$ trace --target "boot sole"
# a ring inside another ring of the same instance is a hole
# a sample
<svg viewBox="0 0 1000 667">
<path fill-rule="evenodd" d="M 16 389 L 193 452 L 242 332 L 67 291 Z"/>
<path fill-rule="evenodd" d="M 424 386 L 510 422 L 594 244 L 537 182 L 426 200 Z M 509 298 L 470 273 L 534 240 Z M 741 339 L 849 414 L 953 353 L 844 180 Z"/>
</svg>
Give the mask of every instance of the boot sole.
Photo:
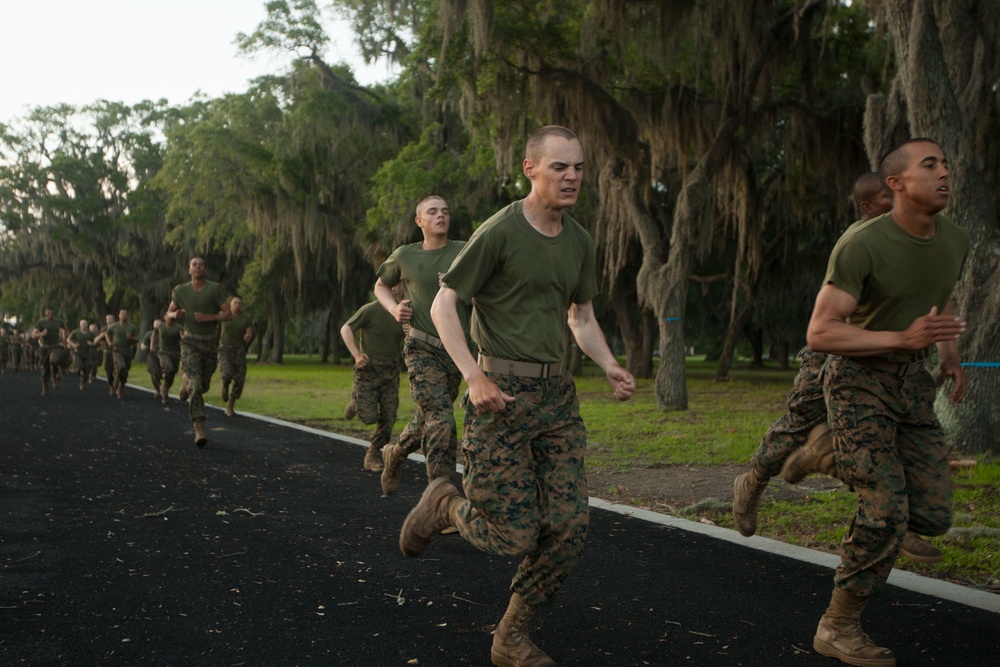
<svg viewBox="0 0 1000 667">
<path fill-rule="evenodd" d="M 938 563 L 943 559 L 943 555 L 931 556 L 921 556 L 901 549 L 900 554 L 912 561 L 921 563 L 930 564 Z"/>
<path fill-rule="evenodd" d="M 418 511 L 425 502 L 425 499 L 434 493 L 438 487 L 444 484 L 451 484 L 447 478 L 440 477 L 433 480 L 424 491 L 419 502 L 408 514 L 400 531 L 399 544 L 401 552 L 408 557 L 416 557 L 423 553 L 429 545 L 429 540 L 426 540 L 422 545 L 418 543 L 420 540 L 419 536 L 413 535 L 413 539 L 408 540 L 407 538 L 413 532 L 412 527 L 417 520 Z"/>
<path fill-rule="evenodd" d="M 861 658 L 848 655 L 841 652 L 833 647 L 814 638 L 813 647 L 816 652 L 824 656 L 838 659 L 845 663 L 859 667 L 896 667 L 896 657 L 886 658 Z"/>
</svg>

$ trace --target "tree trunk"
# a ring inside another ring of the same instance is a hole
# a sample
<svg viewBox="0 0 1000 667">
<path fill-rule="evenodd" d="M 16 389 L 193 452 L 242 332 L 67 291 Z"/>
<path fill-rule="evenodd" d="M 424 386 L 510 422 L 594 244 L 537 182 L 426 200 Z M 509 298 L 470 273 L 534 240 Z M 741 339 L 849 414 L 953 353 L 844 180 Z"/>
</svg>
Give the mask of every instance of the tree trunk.
<svg viewBox="0 0 1000 667">
<path fill-rule="evenodd" d="M 282 365 L 285 342 L 285 329 L 284 318 L 276 314 L 271 317 L 272 342 L 273 342 L 270 354 L 270 360 L 274 363 Z"/>
<path fill-rule="evenodd" d="M 669 250 L 665 264 L 657 264 L 655 255 L 647 250 L 638 279 L 640 300 L 652 305 L 660 324 L 660 364 L 657 371 L 654 392 L 660 409 L 686 410 L 688 406 L 685 378 L 686 368 L 685 363 L 686 349 L 683 324 L 686 308 L 688 288 L 695 254 L 702 212 L 709 209 L 714 192 L 712 188 L 712 178 L 723 164 L 742 122 L 739 116 L 731 116 L 720 125 L 712 145 L 699 159 L 695 166 L 685 179 L 674 210 Z M 640 226 L 640 238 L 645 233 Z M 646 239 L 642 239 L 645 250 Z"/>
<path fill-rule="evenodd" d="M 937 140 L 950 160 L 955 178 L 951 180 L 951 198 L 946 214 L 970 231 L 971 245 L 963 280 L 955 295 L 958 312 L 968 321 L 968 332 L 959 343 L 963 361 L 987 363 L 1000 361 L 1000 290 L 1000 272 L 995 251 L 1000 227 L 994 202 L 979 160 L 979 149 L 970 125 L 972 109 L 963 111 L 950 75 L 933 0 L 908 0 L 885 3 L 884 9 L 895 49 L 911 133 L 915 136 L 927 136 Z M 954 407 L 946 400 L 951 384 L 943 385 L 936 403 L 939 417 L 953 446 L 963 451 L 1000 453 L 1000 444 L 995 435 L 1000 427 L 1000 375 L 995 367 L 972 367 L 967 370 L 968 390 L 965 402 Z M 949 0 L 941 0 L 952 16 L 969 12 L 966 5 Z"/>
<path fill-rule="evenodd" d="M 649 330 L 651 325 L 655 336 L 655 316 L 637 305 L 635 274 L 620 274 L 613 282 L 611 290 L 611 306 L 615 314 L 626 355 L 626 369 L 636 377 L 647 378 L 652 377 L 652 342 Z"/>
<path fill-rule="evenodd" d="M 333 337 L 331 334 L 334 324 L 332 317 L 332 309 L 328 309 L 327 315 L 324 321 L 324 331 L 320 356 L 320 362 L 324 364 L 329 362 L 329 360 L 331 349 L 331 340 Z M 339 359 L 334 360 L 339 364 Z"/>
</svg>

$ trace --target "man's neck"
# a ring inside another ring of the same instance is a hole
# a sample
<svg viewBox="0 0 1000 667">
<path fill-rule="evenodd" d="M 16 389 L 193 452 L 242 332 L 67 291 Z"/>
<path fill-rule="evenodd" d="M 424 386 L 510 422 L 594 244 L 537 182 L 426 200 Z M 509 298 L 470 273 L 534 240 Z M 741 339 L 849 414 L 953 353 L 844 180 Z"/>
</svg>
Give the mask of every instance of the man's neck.
<svg viewBox="0 0 1000 667">
<path fill-rule="evenodd" d="M 892 208 L 891 217 L 901 229 L 912 236 L 925 239 L 932 238 L 937 232 L 937 221 L 933 213 L 903 204 Z"/>
<path fill-rule="evenodd" d="M 443 248 L 448 244 L 448 235 L 426 234 L 422 243 L 422 248 L 425 250 L 435 250 Z"/>
<path fill-rule="evenodd" d="M 200 291 L 204 286 L 206 281 L 204 277 L 196 278 L 192 277 L 191 284 L 196 291 Z"/>
<path fill-rule="evenodd" d="M 522 209 L 523 214 L 531 226 L 543 235 L 551 237 L 557 236 L 563 229 L 563 219 L 564 209 L 547 206 L 532 192 L 523 200 Z"/>
</svg>

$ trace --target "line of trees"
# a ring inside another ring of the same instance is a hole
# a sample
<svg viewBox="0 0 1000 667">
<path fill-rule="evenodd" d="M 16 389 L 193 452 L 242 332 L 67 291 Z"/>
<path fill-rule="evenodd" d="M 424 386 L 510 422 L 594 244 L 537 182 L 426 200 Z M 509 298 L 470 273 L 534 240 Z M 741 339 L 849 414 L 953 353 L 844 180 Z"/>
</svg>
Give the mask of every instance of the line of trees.
<svg viewBox="0 0 1000 667">
<path fill-rule="evenodd" d="M 850 187 L 886 148 L 911 135 L 939 139 L 954 168 L 951 216 L 973 233 L 973 249 L 958 306 L 971 325 L 961 350 L 968 361 L 1000 361 L 997 235 L 1000 5 L 982 0 L 727 0 L 675 2 L 644 0 L 393 0 L 274 0 L 255 32 L 236 36 L 240 52 L 283 51 L 297 56 L 290 69 L 253 81 L 244 93 L 172 106 L 163 100 L 130 107 L 102 100 L 86 107 L 43 107 L 0 127 L 0 285 L 5 310 L 33 315 L 43 300 L 61 304 L 66 315 L 113 312 L 123 305 L 141 311 L 143 329 L 162 308 L 191 254 L 203 254 L 227 288 L 240 291 L 253 306 L 268 358 L 280 362 L 288 334 L 315 342 L 323 359 L 337 358 L 336 331 L 343 319 L 368 298 L 374 267 L 399 243 L 413 240 L 412 204 L 429 192 L 443 194 L 452 205 L 454 234 L 463 237 L 500 206 L 527 193 L 519 167 L 525 136 L 541 123 L 565 124 L 579 133 L 586 152 L 588 186 L 575 213 L 597 239 L 605 294 L 598 307 L 609 338 L 621 345 L 631 372 L 654 379 L 660 408 L 687 409 L 683 357 L 692 345 L 718 359 L 718 377 L 726 377 L 738 348 L 761 360 L 767 348 L 783 363 L 800 344 L 829 249 L 854 216 Z M 997 450 L 999 372 L 970 368 L 971 396 L 963 407 L 939 406 L 953 439 L 966 450 Z M 363 58 L 393 63 L 400 75 L 385 86 L 361 87 L 346 66 L 326 62 L 321 11 L 335 11 L 352 22 Z"/>
</svg>

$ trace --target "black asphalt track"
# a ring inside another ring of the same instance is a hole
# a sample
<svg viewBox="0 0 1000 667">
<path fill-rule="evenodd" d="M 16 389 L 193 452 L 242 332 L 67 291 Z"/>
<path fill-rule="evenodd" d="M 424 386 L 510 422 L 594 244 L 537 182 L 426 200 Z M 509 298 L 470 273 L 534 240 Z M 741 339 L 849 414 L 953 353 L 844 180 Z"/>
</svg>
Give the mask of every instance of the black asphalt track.
<svg viewBox="0 0 1000 667">
<path fill-rule="evenodd" d="M 398 495 L 382 498 L 377 475 L 361 471 L 362 448 L 313 433 L 209 409 L 207 450 L 195 448 L 185 403 L 163 408 L 147 393 L 129 388 L 121 400 L 108 397 L 103 381 L 79 391 L 72 377 L 44 400 L 35 373 L 1 376 L 0 544 L 0 665 L 489 665 L 490 632 L 504 610 L 515 560 L 484 555 L 454 536 L 439 537 L 421 559 L 405 559 L 398 550 L 398 529 L 423 487 L 422 465 L 408 461 Z M 811 639 L 831 589 L 831 570 L 595 508 L 585 558 L 554 603 L 536 616 L 532 637 L 562 665 L 838 665 L 812 652 Z M 1000 665 L 998 614 L 891 587 L 865 611 L 867 632 L 896 651 L 900 665 Z"/>
</svg>

